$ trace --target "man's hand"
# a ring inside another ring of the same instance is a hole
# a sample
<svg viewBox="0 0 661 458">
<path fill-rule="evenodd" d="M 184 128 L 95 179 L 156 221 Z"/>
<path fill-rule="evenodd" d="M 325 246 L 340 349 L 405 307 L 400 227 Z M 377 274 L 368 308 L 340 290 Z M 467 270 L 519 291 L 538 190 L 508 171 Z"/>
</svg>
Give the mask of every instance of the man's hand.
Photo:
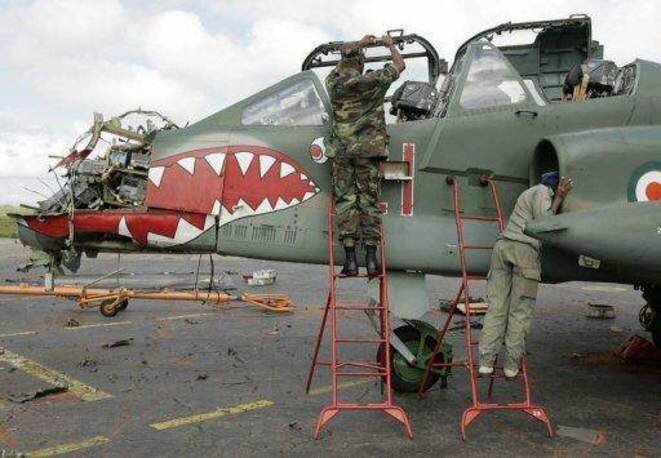
<svg viewBox="0 0 661 458">
<path fill-rule="evenodd" d="M 374 35 L 372 35 L 366 34 L 358 43 L 359 45 L 364 47 L 375 43 L 376 39 Z"/>
<path fill-rule="evenodd" d="M 565 197 L 570 193 L 574 186 L 573 180 L 565 177 L 562 177 L 559 182 L 556 192 L 556 193 L 564 198 Z"/>
<path fill-rule="evenodd" d="M 406 65 L 393 41 L 392 37 L 387 34 L 382 36 L 381 40 L 384 45 L 389 48 L 392 56 L 393 64 L 397 70 L 399 75 L 403 72 L 406 67 Z"/>
</svg>

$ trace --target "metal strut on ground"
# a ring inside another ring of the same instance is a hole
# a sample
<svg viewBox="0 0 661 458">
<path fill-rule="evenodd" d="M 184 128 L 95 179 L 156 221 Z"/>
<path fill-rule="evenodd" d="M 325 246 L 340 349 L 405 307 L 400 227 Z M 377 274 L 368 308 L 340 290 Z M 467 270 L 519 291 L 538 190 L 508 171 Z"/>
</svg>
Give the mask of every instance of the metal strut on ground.
<svg viewBox="0 0 661 458">
<path fill-rule="evenodd" d="M 329 289 L 329 291 L 315 347 L 313 360 L 310 367 L 306 384 L 306 393 L 309 392 L 313 376 L 318 366 L 328 366 L 331 372 L 331 404 L 322 409 L 316 425 L 315 438 L 319 438 L 321 429 L 342 410 L 376 410 L 381 411 L 402 423 L 409 438 L 413 437 L 408 417 L 403 408 L 394 405 L 391 385 L 390 348 L 388 337 L 390 333 L 387 273 L 383 224 L 381 228 L 381 239 L 379 246 L 381 261 L 381 272 L 373 281 L 379 281 L 379 300 L 377 304 L 361 305 L 337 304 L 336 281 L 348 278 L 336 272 L 334 251 L 337 246 L 334 236 L 334 203 L 331 195 L 328 210 Z M 381 379 L 383 399 L 379 402 L 371 403 L 342 402 L 338 394 L 339 378 L 365 378 L 376 377 Z M 379 339 L 353 338 L 338 335 L 338 311 L 349 312 L 362 311 L 378 315 Z M 361 344 L 380 344 L 384 350 L 380 352 L 382 358 L 379 362 L 349 360 L 340 357 L 340 347 L 344 344 Z M 331 357 L 330 361 L 319 360 L 319 354 L 326 326 L 330 322 Z M 358 277 L 368 277 L 362 274 Z"/>
<path fill-rule="evenodd" d="M 522 357 L 519 374 L 524 400 L 520 402 L 505 403 L 483 402 L 480 398 L 477 381 L 477 365 L 474 353 L 479 343 L 478 339 L 472 337 L 470 293 L 469 283 L 474 280 L 483 280 L 487 278 L 474 276 L 469 274 L 466 259 L 466 251 L 493 249 L 492 246 L 475 245 L 467 244 L 465 240 L 464 225 L 464 220 L 489 223 L 495 223 L 501 235 L 504 231 L 504 225 L 501 207 L 495 182 L 489 176 L 481 176 L 481 182 L 488 187 L 496 214 L 495 218 L 482 215 L 465 215 L 461 209 L 459 183 L 456 177 L 448 177 L 447 181 L 452 188 L 453 208 L 457 230 L 460 263 L 462 272 L 461 283 L 444 324 L 438 331 L 436 346 L 426 365 L 424 377 L 420 386 L 419 394 L 423 395 L 430 372 L 433 368 L 453 366 L 462 366 L 468 370 L 472 403 L 463 413 L 460 425 L 462 439 L 466 441 L 466 429 L 468 425 L 483 413 L 492 410 L 516 410 L 526 413 L 536 420 L 543 422 L 547 429 L 549 436 L 553 436 L 553 429 L 544 409 L 534 404 L 532 400 L 525 355 Z M 466 359 L 462 361 L 448 362 L 436 362 L 436 358 L 460 302 L 464 302 L 465 310 L 465 331 L 464 335 L 466 351 Z M 491 399 L 495 379 L 501 376 L 502 367 L 495 367 L 493 374 L 489 377 L 488 398 Z"/>
</svg>

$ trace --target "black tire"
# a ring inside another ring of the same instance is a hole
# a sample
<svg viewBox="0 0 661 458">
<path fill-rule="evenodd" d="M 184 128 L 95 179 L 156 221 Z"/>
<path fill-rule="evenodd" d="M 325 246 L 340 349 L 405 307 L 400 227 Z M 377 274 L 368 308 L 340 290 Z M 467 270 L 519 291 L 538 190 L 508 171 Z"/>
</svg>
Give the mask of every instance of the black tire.
<svg viewBox="0 0 661 458">
<path fill-rule="evenodd" d="M 395 391 L 402 393 L 415 393 L 419 392 L 420 385 L 424 376 L 424 369 L 416 368 L 408 364 L 391 344 L 390 349 L 391 383 L 392 387 Z M 405 325 L 395 329 L 393 332 L 410 348 L 417 349 L 420 339 L 420 332 L 414 327 L 409 325 Z M 441 375 L 430 372 L 424 391 L 426 391 L 434 385 L 438 380 Z M 425 351 L 431 353 L 436 345 L 436 340 L 431 337 L 427 337 L 425 344 Z M 377 362 L 381 362 L 383 346 L 380 346 L 376 356 Z M 437 355 L 437 362 L 442 362 L 442 354 Z M 399 369 L 405 366 L 407 367 L 406 372 Z M 418 350 L 413 350 L 414 353 Z"/>
<path fill-rule="evenodd" d="M 117 306 L 118 311 L 123 311 L 128 307 L 129 303 L 128 299 L 125 299 L 121 301 Z"/>
<path fill-rule="evenodd" d="M 110 300 L 102 303 L 99 308 L 100 313 L 105 317 L 114 317 L 119 311 L 118 307 L 114 300 Z"/>
</svg>

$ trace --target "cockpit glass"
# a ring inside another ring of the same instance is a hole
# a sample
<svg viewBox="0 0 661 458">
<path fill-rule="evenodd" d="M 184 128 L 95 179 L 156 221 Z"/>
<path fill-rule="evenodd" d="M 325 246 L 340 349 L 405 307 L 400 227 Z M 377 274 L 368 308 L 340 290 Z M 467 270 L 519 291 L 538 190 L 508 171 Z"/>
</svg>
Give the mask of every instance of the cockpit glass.
<svg viewBox="0 0 661 458">
<path fill-rule="evenodd" d="M 476 48 L 460 98 L 460 104 L 463 109 L 469 110 L 518 104 L 526 100 L 526 93 L 519 80 L 518 76 L 507 64 L 506 59 L 498 50 L 487 44 L 481 44 Z"/>
<path fill-rule="evenodd" d="M 242 111 L 241 120 L 243 125 L 292 126 L 323 126 L 328 118 L 325 108 L 314 84 L 311 80 L 307 79 L 293 84 L 249 105 Z"/>
</svg>

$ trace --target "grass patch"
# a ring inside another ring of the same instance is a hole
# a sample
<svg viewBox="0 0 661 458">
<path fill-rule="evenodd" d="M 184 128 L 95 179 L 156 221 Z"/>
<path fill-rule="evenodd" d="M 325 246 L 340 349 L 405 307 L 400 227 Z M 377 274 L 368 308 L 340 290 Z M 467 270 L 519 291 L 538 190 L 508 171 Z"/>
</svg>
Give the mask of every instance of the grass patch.
<svg viewBox="0 0 661 458">
<path fill-rule="evenodd" d="M 5 205 L 0 205 L 0 238 L 17 238 L 17 226 L 14 220 L 7 216 L 10 213 L 16 213 L 23 214 L 29 212 L 25 209 L 17 206 Z"/>
</svg>

